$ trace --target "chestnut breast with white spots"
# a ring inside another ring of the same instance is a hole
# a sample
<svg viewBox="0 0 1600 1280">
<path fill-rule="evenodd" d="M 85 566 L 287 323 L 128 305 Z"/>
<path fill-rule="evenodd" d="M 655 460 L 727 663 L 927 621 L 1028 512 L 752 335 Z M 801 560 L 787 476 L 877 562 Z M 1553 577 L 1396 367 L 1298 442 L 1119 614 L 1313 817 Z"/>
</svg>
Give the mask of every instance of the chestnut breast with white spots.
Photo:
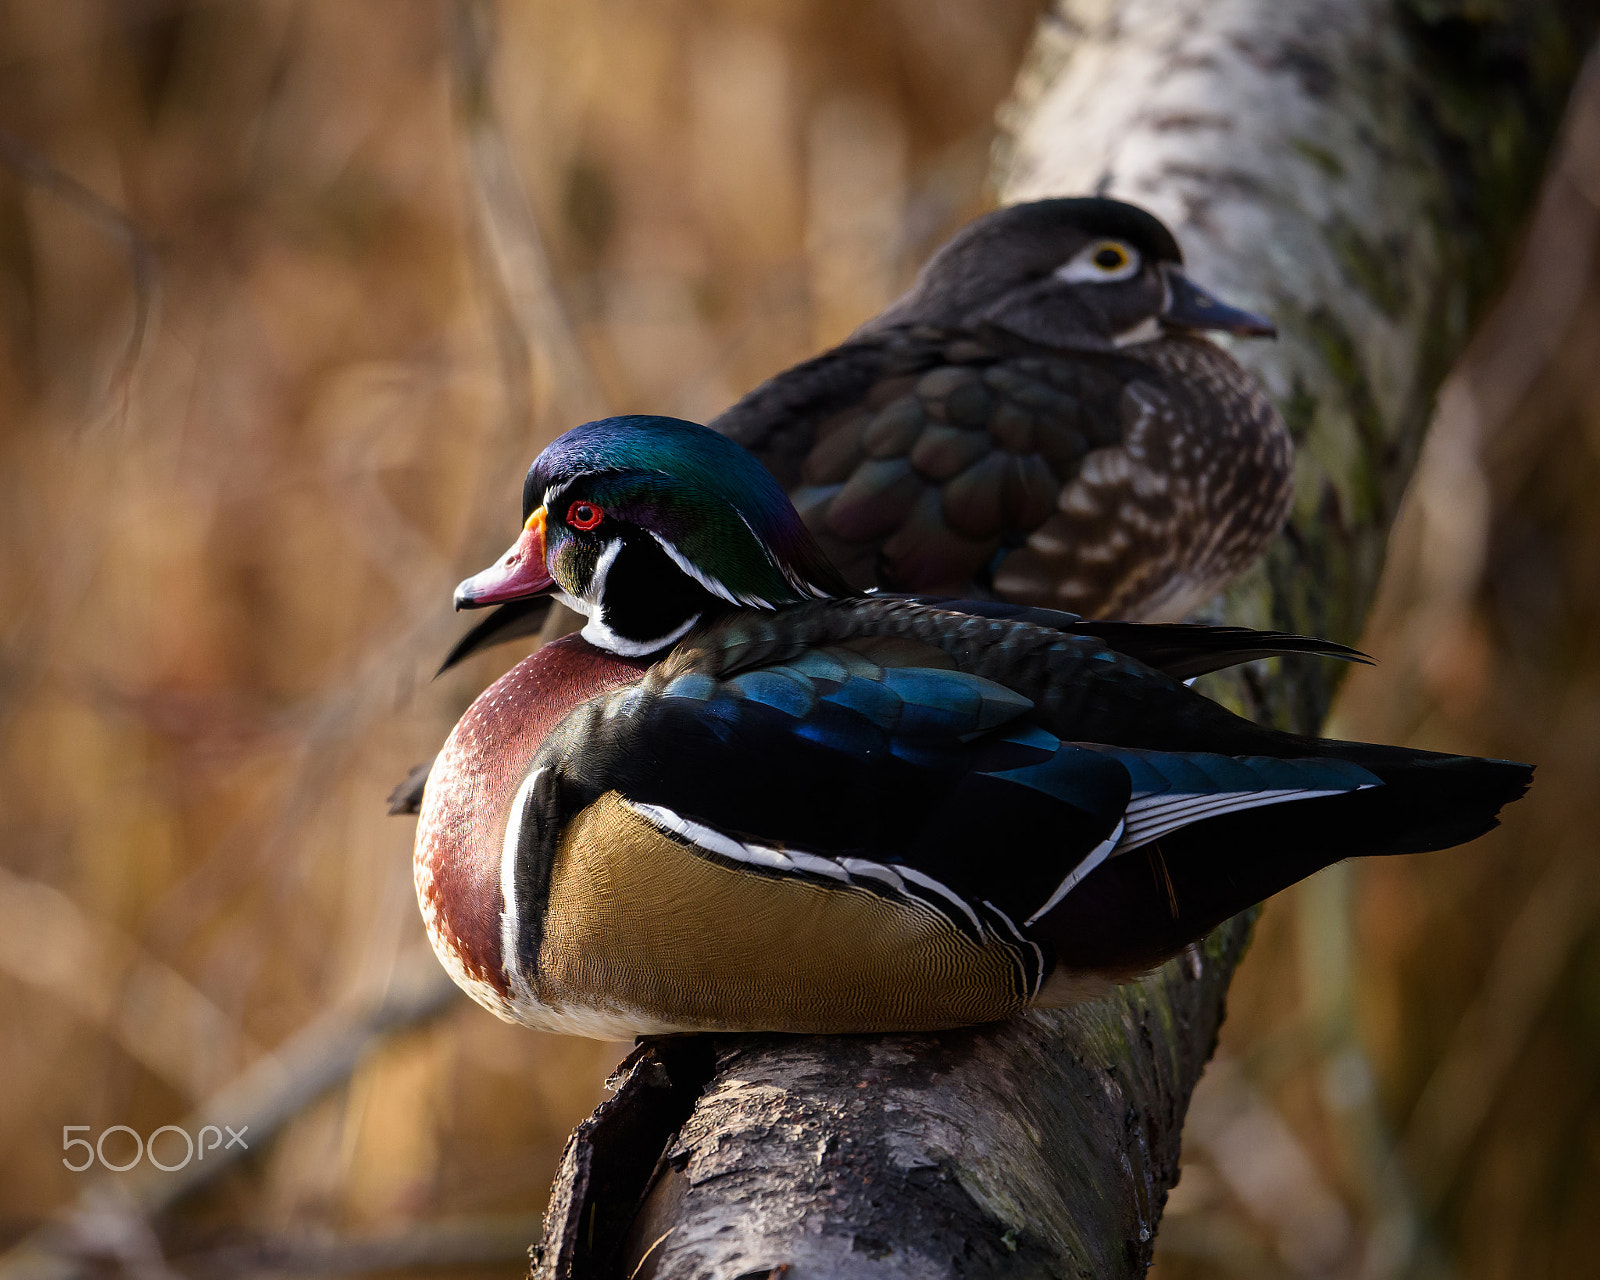
<svg viewBox="0 0 1600 1280">
<path fill-rule="evenodd" d="M 414 875 L 420 906 L 433 948 L 452 978 L 480 1003 L 504 1019 L 514 1020 L 502 957 L 501 859 L 509 807 L 542 742 L 567 713 L 587 700 L 639 680 L 649 663 L 606 654 L 574 634 L 553 641 L 519 663 L 482 693 L 452 731 L 432 769 L 422 803 L 415 846 Z"/>
</svg>

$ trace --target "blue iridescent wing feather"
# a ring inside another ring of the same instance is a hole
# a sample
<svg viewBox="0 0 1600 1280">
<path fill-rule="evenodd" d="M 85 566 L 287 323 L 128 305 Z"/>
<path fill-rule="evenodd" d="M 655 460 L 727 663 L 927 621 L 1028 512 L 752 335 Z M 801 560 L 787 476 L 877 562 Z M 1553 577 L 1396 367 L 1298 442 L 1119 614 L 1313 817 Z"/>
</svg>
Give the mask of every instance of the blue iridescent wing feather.
<svg viewBox="0 0 1600 1280">
<path fill-rule="evenodd" d="M 879 665 L 851 648 L 824 646 L 720 680 L 697 670 L 615 694 L 553 748 L 587 797 L 613 788 L 636 805 L 657 807 L 758 850 L 797 850 L 826 859 L 854 858 L 930 878 L 970 905 L 988 902 L 1018 923 L 1033 918 L 1070 883 L 1121 850 L 1130 830 L 1161 834 L 1192 821 L 1262 803 L 1329 794 L 1378 783 L 1373 775 L 1351 763 L 1140 750 L 1071 742 L 1041 725 L 1032 700 L 996 681 L 941 667 Z"/>
</svg>

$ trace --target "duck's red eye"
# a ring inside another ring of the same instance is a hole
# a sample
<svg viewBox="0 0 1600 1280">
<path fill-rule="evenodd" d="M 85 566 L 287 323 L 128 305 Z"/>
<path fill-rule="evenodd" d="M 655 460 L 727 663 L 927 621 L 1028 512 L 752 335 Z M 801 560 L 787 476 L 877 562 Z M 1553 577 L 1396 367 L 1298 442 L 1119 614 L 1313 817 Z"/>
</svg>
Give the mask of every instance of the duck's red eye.
<svg viewBox="0 0 1600 1280">
<path fill-rule="evenodd" d="M 594 504 L 583 500 L 577 500 L 571 504 L 567 513 L 567 522 L 571 527 L 585 531 L 593 529 L 602 521 L 604 513 L 601 508 Z"/>
</svg>

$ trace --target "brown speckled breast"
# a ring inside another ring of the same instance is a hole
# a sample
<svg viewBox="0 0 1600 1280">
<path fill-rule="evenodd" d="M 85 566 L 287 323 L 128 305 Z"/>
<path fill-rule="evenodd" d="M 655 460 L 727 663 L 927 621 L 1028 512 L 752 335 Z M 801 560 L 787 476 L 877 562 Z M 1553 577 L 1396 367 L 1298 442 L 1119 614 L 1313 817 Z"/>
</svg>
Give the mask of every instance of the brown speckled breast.
<svg viewBox="0 0 1600 1280">
<path fill-rule="evenodd" d="M 1255 560 L 1284 524 L 1293 494 L 1293 450 L 1284 422 L 1264 390 L 1228 353 L 1205 339 L 1171 336 L 1125 349 L 1124 354 L 1149 370 L 1125 383 L 1118 399 L 1119 442 L 1088 452 L 1058 494 L 1055 513 L 1030 531 L 1023 546 L 1001 560 L 992 585 L 1000 598 L 1095 616 L 1162 622 L 1180 621 Z"/>
<path fill-rule="evenodd" d="M 480 695 L 454 728 L 434 765 L 423 798 L 415 844 L 414 873 L 419 902 L 435 952 L 454 979 L 478 1001 L 503 1017 L 510 1017 L 508 993 L 502 965 L 500 863 L 509 805 L 541 743 L 566 714 L 583 702 L 640 679 L 650 663 L 604 653 L 574 633 L 549 643 L 515 666 Z"/>
</svg>

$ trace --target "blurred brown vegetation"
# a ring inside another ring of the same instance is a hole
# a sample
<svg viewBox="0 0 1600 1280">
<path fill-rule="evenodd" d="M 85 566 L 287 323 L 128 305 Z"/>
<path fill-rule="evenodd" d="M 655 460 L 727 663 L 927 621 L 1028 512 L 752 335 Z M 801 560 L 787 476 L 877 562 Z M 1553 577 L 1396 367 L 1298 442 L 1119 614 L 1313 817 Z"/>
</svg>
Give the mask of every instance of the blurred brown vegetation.
<svg viewBox="0 0 1600 1280">
<path fill-rule="evenodd" d="M 61 1166 L 61 1127 L 171 1124 L 328 1011 L 384 986 L 424 945 L 410 886 L 410 823 L 382 817 L 382 798 L 509 657 L 485 657 L 433 685 L 431 670 L 458 629 L 449 588 L 507 541 L 524 467 L 545 439 L 602 408 L 710 416 L 766 375 L 838 339 L 892 296 L 934 244 L 983 206 L 993 110 L 1008 91 L 1036 13 L 1032 0 L 595 0 L 585 3 L 0 0 L 0 1153 L 0 1245 L 20 1238 L 91 1185 Z M 1335 871 L 1269 905 L 1235 989 L 1222 1057 L 1197 1099 L 1185 1173 L 1156 1252 L 1164 1276 L 1455 1274 L 1474 1277 L 1590 1275 L 1586 1225 L 1600 1219 L 1600 881 L 1593 870 L 1600 743 L 1600 267 L 1595 261 L 1600 99 L 1591 94 L 1528 241 L 1524 269 L 1453 379 L 1405 516 L 1367 646 L 1387 662 L 1350 682 L 1338 716 L 1343 733 L 1539 760 L 1539 786 L 1501 832 L 1464 851 Z M 507 1028 L 461 999 L 430 1024 L 397 1038 L 163 1227 L 163 1246 L 186 1271 L 249 1269 L 222 1243 L 406 1233 L 464 1218 L 487 1225 L 434 1243 L 438 1259 L 496 1253 L 511 1276 L 570 1126 L 591 1108 L 622 1049 Z"/>
<path fill-rule="evenodd" d="M 422 942 L 409 869 L 412 823 L 382 816 L 387 789 L 433 749 L 502 656 L 430 685 L 431 670 L 461 627 L 448 608 L 453 582 L 499 550 L 514 522 L 522 472 L 545 439 L 600 408 L 711 415 L 761 378 L 835 340 L 889 299 L 932 245 L 979 209 L 994 104 L 1006 93 L 1034 18 L 1030 4 L 895 2 L 463 5 L 379 2 L 18 0 L 0 5 L 0 523 L 0 736 L 0 1232 L 14 1240 L 89 1184 L 62 1166 L 61 1127 L 168 1124 L 329 1007 L 377 984 Z M 514 1213 L 536 1219 L 568 1129 L 594 1105 L 623 1047 L 541 1036 L 501 1025 L 461 999 L 444 1019 L 389 1046 L 189 1211 L 190 1225 L 268 1234 L 375 1228 L 466 1214 Z M 532 242 L 508 157 L 543 236 Z M 474 82 L 492 52 L 492 97 Z M 591 366 L 573 368 L 563 327 Z"/>
</svg>

